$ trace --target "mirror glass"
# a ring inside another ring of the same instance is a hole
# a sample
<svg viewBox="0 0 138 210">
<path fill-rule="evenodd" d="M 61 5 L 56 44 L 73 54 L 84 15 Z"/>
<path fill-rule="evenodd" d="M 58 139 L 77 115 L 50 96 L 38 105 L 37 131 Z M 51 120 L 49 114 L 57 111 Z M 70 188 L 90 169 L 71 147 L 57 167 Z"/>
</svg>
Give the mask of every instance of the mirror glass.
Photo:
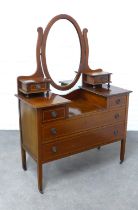
<svg viewBox="0 0 138 210">
<path fill-rule="evenodd" d="M 72 23 L 65 19 L 61 19 L 54 23 L 49 32 L 47 39 L 46 48 L 46 53 L 45 51 L 46 57 L 47 67 L 50 75 L 52 79 L 57 85 L 61 85 L 60 81 L 64 81 L 65 80 L 69 83 L 71 83 L 74 79 L 79 68 L 80 62 L 81 51 L 79 38 L 76 30 Z"/>
</svg>

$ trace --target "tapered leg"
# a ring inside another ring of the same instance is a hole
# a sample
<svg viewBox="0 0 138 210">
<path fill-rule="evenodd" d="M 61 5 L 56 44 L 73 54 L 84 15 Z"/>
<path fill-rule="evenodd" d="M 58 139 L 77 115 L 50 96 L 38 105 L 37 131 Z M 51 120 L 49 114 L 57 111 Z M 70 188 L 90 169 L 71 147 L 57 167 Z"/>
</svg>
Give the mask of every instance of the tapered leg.
<svg viewBox="0 0 138 210">
<path fill-rule="evenodd" d="M 21 145 L 21 150 L 22 164 L 22 168 L 25 170 L 27 170 L 26 159 L 26 152 Z"/>
<path fill-rule="evenodd" d="M 121 142 L 120 155 L 120 164 L 122 164 L 124 160 L 125 153 L 125 149 L 126 139 L 122 139 Z"/>
<path fill-rule="evenodd" d="M 39 192 L 43 194 L 42 180 L 42 163 L 39 163 L 38 161 L 37 165 L 37 169 L 38 183 L 38 188 Z"/>
</svg>

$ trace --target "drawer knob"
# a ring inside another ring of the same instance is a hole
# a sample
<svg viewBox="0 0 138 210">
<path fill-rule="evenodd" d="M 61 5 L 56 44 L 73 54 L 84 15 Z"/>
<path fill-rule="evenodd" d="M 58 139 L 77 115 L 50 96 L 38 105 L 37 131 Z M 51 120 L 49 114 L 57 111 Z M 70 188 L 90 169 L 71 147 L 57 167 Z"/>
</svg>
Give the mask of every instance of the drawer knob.
<svg viewBox="0 0 138 210">
<path fill-rule="evenodd" d="M 119 99 L 117 99 L 116 102 L 116 104 L 120 104 L 121 100 Z"/>
<path fill-rule="evenodd" d="M 115 119 L 118 119 L 119 117 L 119 113 L 117 113 L 114 115 Z"/>
<path fill-rule="evenodd" d="M 57 152 L 57 147 L 55 146 L 52 147 L 52 152 L 55 153 Z"/>
<path fill-rule="evenodd" d="M 118 130 L 116 130 L 118 129 L 114 130 L 114 136 L 117 136 L 118 134 Z"/>
<path fill-rule="evenodd" d="M 51 131 L 52 135 L 56 135 L 57 133 L 57 132 L 56 128 L 51 128 Z"/>
<path fill-rule="evenodd" d="M 36 84 L 35 86 L 37 90 L 41 89 L 41 85 L 40 84 Z"/>
<path fill-rule="evenodd" d="M 56 111 L 52 111 L 51 114 L 52 118 L 56 118 L 57 116 L 57 112 Z"/>
</svg>

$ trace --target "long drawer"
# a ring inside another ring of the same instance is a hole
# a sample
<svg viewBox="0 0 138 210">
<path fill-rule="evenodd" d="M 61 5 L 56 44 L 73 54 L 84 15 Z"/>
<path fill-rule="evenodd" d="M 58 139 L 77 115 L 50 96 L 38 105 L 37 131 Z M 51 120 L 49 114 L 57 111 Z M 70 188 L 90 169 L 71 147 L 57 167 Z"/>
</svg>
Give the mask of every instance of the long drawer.
<svg viewBox="0 0 138 210">
<path fill-rule="evenodd" d="M 104 144 L 113 142 L 122 139 L 124 135 L 125 129 L 124 123 L 120 123 L 120 124 L 112 126 L 105 127 L 103 128 L 93 129 L 74 135 L 69 136 L 65 138 L 60 138 L 60 141 L 56 141 L 52 143 L 44 143 L 42 146 L 42 160 L 44 161 L 48 161 L 57 159 L 63 157 L 80 152 L 91 148 L 99 145 L 103 145 Z"/>
<path fill-rule="evenodd" d="M 79 117 L 71 119 L 72 118 L 60 121 L 48 123 L 43 126 L 42 129 L 42 141 L 45 142 L 55 141 L 55 139 L 59 137 L 68 135 L 86 130 L 90 129 L 91 128 L 95 128 L 103 126 L 117 123 L 125 120 L 125 109 L 116 109 L 118 110 L 106 111 L 101 111 L 94 113 L 88 115 L 84 117 Z"/>
</svg>

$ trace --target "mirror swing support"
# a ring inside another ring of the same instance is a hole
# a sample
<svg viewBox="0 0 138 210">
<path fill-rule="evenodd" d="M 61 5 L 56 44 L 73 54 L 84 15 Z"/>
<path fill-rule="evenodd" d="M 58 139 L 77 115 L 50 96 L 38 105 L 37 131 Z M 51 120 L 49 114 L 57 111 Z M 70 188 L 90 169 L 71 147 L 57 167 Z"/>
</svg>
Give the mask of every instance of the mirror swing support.
<svg viewBox="0 0 138 210">
<path fill-rule="evenodd" d="M 38 29 L 38 36 L 36 48 L 36 61 L 37 65 L 36 72 L 30 76 L 19 76 L 17 79 L 17 84 L 19 109 L 19 116 L 21 148 L 22 166 L 25 171 L 27 169 L 26 162 L 26 152 L 37 162 L 38 188 L 41 193 L 43 192 L 42 181 L 42 165 L 47 162 L 55 160 L 93 148 L 99 148 L 103 145 L 117 141 L 121 142 L 120 155 L 120 163 L 122 163 L 124 159 L 126 138 L 128 105 L 129 94 L 131 91 L 110 85 L 111 81 L 111 73 L 105 72 L 101 69 L 91 70 L 88 64 L 89 50 L 87 35 L 88 30 L 86 29 L 81 30 L 77 22 L 70 16 L 62 13 L 61 15 L 55 16 L 48 24 L 44 31 L 40 26 Z M 49 32 L 54 23 L 62 19 L 65 19 L 72 23 L 75 29 L 79 39 L 81 52 L 79 68 L 76 72 L 76 76 L 72 82 L 65 81 L 61 81 L 61 85 L 56 84 L 49 73 L 46 58 L 46 45 Z M 82 74 L 82 86 L 74 90 L 67 94 L 61 96 L 50 91 L 50 84 L 56 89 L 62 91 L 68 90 L 74 87 Z"/>
</svg>

